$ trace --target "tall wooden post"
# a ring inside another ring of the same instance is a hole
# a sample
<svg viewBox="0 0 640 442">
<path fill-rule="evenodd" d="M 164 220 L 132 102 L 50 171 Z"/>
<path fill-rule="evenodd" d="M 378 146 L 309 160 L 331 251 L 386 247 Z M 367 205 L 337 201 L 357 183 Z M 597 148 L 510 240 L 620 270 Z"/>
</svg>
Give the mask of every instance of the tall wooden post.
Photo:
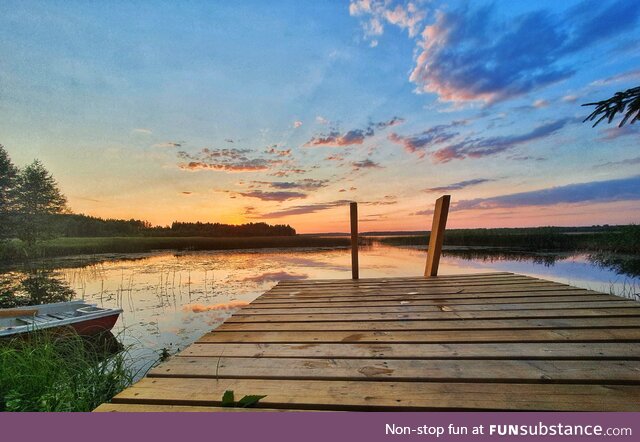
<svg viewBox="0 0 640 442">
<path fill-rule="evenodd" d="M 352 279 L 359 279 L 358 247 L 358 225 L 357 202 L 350 202 L 350 213 L 351 235 L 351 247 L 352 269 Z"/>
<path fill-rule="evenodd" d="M 437 276 L 440 257 L 442 249 L 446 224 L 450 202 L 450 195 L 444 195 L 436 200 L 435 208 L 433 218 L 432 228 L 430 234 L 426 267 L 424 277 L 433 277 Z"/>
</svg>

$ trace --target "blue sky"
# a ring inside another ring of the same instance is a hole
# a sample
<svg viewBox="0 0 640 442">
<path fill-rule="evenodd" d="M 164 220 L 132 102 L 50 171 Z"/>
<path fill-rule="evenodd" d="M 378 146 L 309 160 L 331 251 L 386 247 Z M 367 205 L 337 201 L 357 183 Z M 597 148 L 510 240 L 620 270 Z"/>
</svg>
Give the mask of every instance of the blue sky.
<svg viewBox="0 0 640 442">
<path fill-rule="evenodd" d="M 162 225 L 174 221 L 268 222 L 289 223 L 302 232 L 344 230 L 349 200 L 361 202 L 361 230 L 428 228 L 430 207 L 441 192 L 452 192 L 451 227 L 470 227 L 636 223 L 640 217 L 638 125 L 618 129 L 615 124 L 594 127 L 581 121 L 590 112 L 579 105 L 640 84 L 640 8 L 632 1 L 498 2 L 372 1 L 203 2 L 55 2 L 3 1 L 0 10 L 0 138 L 18 166 L 39 157 L 54 174 L 75 212 L 110 217 L 143 218 Z"/>
</svg>

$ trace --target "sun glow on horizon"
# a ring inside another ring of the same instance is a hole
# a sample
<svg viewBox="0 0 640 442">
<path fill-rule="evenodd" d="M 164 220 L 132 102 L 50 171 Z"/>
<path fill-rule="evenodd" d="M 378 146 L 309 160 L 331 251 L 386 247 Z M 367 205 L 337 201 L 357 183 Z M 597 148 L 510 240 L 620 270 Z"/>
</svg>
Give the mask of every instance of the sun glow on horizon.
<svg viewBox="0 0 640 442">
<path fill-rule="evenodd" d="M 3 57 L 0 141 L 20 167 L 38 157 L 57 180 L 73 212 L 106 218 L 141 219 L 163 227 L 175 221 L 196 222 L 289 224 L 300 233 L 347 232 L 349 200 L 359 202 L 360 231 L 429 230 L 433 203 L 440 194 L 451 194 L 453 203 L 448 226 L 455 228 L 639 223 L 640 219 L 639 124 L 582 124 L 591 109 L 580 106 L 639 85 L 640 8 L 630 2 L 495 2 L 480 0 L 470 5 L 461 0 L 407 3 L 396 0 L 304 3 L 247 1 L 237 4 L 141 2 L 124 9 L 103 4 L 4 1 L 0 7 L 0 53 Z"/>
</svg>

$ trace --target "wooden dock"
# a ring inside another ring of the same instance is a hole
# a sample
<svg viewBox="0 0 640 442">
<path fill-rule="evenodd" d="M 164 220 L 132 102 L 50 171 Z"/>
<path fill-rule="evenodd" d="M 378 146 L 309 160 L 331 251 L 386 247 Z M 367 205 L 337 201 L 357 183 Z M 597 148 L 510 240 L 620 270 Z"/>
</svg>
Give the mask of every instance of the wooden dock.
<svg viewBox="0 0 640 442">
<path fill-rule="evenodd" d="M 151 371 L 145 378 L 116 396 L 110 404 L 103 404 L 96 411 L 245 411 L 220 407 L 224 390 L 233 390 L 237 399 L 245 395 L 267 395 L 257 405 L 263 410 L 545 410 L 640 411 L 640 303 L 626 299 L 553 282 L 510 273 L 489 273 L 425 278 L 383 278 L 379 279 L 286 281 L 280 283 L 174 357 Z"/>
</svg>

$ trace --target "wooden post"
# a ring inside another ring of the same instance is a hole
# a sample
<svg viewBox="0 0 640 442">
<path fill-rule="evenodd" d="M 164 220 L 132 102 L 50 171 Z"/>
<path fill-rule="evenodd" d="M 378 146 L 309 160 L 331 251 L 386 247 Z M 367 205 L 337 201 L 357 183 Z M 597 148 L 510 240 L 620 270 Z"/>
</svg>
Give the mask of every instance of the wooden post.
<svg viewBox="0 0 640 442">
<path fill-rule="evenodd" d="M 357 203 L 352 201 L 350 204 L 351 238 L 351 247 L 352 269 L 352 279 L 359 279 L 358 247 L 358 226 Z"/>
<path fill-rule="evenodd" d="M 429 240 L 427 260 L 424 277 L 433 277 L 437 276 L 440 257 L 442 249 L 446 224 L 450 202 L 450 195 L 444 195 L 436 200 L 432 226 Z"/>
</svg>

